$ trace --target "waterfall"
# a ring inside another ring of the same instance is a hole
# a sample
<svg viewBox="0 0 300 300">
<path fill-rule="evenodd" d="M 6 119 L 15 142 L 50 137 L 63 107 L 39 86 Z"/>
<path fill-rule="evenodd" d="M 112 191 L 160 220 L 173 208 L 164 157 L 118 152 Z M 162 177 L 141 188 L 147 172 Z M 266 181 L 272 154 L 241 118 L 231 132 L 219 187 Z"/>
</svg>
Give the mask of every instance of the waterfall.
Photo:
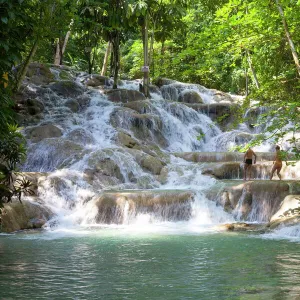
<svg viewBox="0 0 300 300">
<path fill-rule="evenodd" d="M 217 224 L 243 219 L 240 209 L 246 199 L 242 197 L 233 214 L 228 213 L 215 201 L 208 200 L 206 193 L 216 185 L 216 179 L 202 174 L 204 164 L 197 161 L 191 162 L 175 156 L 172 153 L 209 151 L 207 158 L 213 159 L 212 152 L 228 151 L 232 146 L 246 143 L 253 138 L 253 131 L 246 123 L 237 130 L 224 131 L 206 114 L 201 112 L 209 105 L 221 103 L 225 105 L 235 102 L 234 97 L 209 90 L 199 85 L 195 85 L 173 82 L 162 87 L 159 93 L 151 93 L 151 99 L 125 103 L 113 102 L 109 101 L 105 88 L 85 90 L 83 94 L 73 98 L 60 96 L 48 87 L 47 95 L 39 98 L 45 107 L 44 119 L 36 126 L 27 126 L 23 132 L 30 138 L 28 144 L 28 157 L 23 167 L 24 171 L 44 173 L 39 182 L 39 199 L 54 212 L 54 216 L 47 224 L 48 228 L 80 226 L 127 226 L 134 228 L 162 225 L 171 228 L 179 227 L 194 230 Z M 248 217 L 248 221 L 265 221 L 266 217 L 254 198 L 252 210 Z M 121 88 L 133 91 L 139 90 L 139 81 L 121 81 Z M 190 106 L 178 101 L 190 95 L 191 90 L 196 98 L 203 102 Z M 46 128 L 53 135 L 48 138 L 42 138 L 39 128 Z M 225 160 L 231 155 L 217 154 L 217 158 L 208 162 L 215 161 L 218 167 L 219 156 Z M 81 84 L 86 75 L 80 74 L 76 81 Z M 79 103 L 79 107 L 72 107 L 73 101 Z M 241 157 L 231 156 L 234 162 Z M 32 85 L 31 90 L 37 88 Z M 240 167 L 237 172 L 239 178 Z"/>
</svg>

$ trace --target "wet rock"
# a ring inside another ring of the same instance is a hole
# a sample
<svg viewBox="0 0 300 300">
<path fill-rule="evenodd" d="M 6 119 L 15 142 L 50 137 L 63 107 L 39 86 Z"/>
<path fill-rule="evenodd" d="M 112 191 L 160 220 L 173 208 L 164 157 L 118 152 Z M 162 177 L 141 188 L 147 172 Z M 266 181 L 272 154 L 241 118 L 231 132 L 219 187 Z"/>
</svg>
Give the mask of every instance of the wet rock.
<svg viewBox="0 0 300 300">
<path fill-rule="evenodd" d="M 89 169 L 85 169 L 84 173 L 84 177 L 87 182 L 91 185 L 92 185 L 95 190 L 98 191 L 99 189 L 106 188 L 109 186 L 114 186 L 119 185 L 122 183 L 118 178 L 108 175 L 103 174 L 101 170 L 95 169 L 91 169 L 87 168 Z"/>
<path fill-rule="evenodd" d="M 69 140 L 79 144 L 85 145 L 94 143 L 94 139 L 90 133 L 86 132 L 86 130 L 82 128 L 77 128 L 79 129 L 76 129 L 67 134 L 66 138 Z"/>
<path fill-rule="evenodd" d="M 84 90 L 80 85 L 73 81 L 65 80 L 64 81 L 60 81 L 50 85 L 51 90 L 52 90 L 59 95 L 65 98 L 69 98 L 78 97 L 78 96 L 83 94 Z"/>
<path fill-rule="evenodd" d="M 203 103 L 203 101 L 199 93 L 193 90 L 185 90 L 179 94 L 178 100 L 179 102 L 190 103 L 195 103 L 199 104 Z"/>
<path fill-rule="evenodd" d="M 158 78 L 154 80 L 153 79 L 153 83 L 160 88 L 161 87 L 165 85 L 169 85 L 170 84 L 178 82 L 175 80 L 170 79 L 166 78 Z"/>
<path fill-rule="evenodd" d="M 174 221 L 187 220 L 190 218 L 192 210 L 191 205 L 194 199 L 194 194 L 189 191 L 139 191 L 135 192 L 131 191 L 122 191 L 118 192 L 107 192 L 102 194 L 94 203 L 98 209 L 96 220 L 97 223 L 108 224 L 113 223 L 118 224 L 129 223 L 140 213 L 152 214 L 158 219 L 162 221 Z M 125 205 L 127 208 L 127 212 L 125 215 Z"/>
<path fill-rule="evenodd" d="M 44 139 L 38 143 L 31 145 L 28 151 L 27 159 L 27 163 L 24 167 L 26 171 L 40 171 L 49 172 L 69 166 L 74 163 L 80 160 L 86 154 L 86 150 L 80 145 L 71 141 L 61 138 L 49 139 Z M 39 153 L 39 155 L 35 155 L 35 153 Z"/>
<path fill-rule="evenodd" d="M 47 208 L 40 204 L 23 200 L 21 204 L 18 200 L 8 204 L 4 204 L 3 212 L 1 216 L 2 224 L 2 232 L 13 232 L 19 230 L 37 228 L 41 228 L 45 223 L 48 220 L 52 217 L 53 213 Z"/>
<path fill-rule="evenodd" d="M 266 225 L 264 224 L 252 224 L 241 222 L 237 223 L 225 224 L 219 225 L 216 229 L 218 230 L 242 232 L 254 232 L 263 233 L 267 231 L 268 229 Z"/>
<path fill-rule="evenodd" d="M 164 161 L 157 157 L 148 154 L 140 150 L 134 149 L 128 149 L 128 152 L 133 156 L 135 160 L 145 171 L 150 172 L 154 175 L 159 175 L 162 169 L 166 164 Z"/>
<path fill-rule="evenodd" d="M 138 140 L 132 137 L 128 134 L 120 131 L 117 135 L 117 142 L 119 145 L 123 145 L 124 147 L 131 148 L 140 149 L 140 144 Z"/>
<path fill-rule="evenodd" d="M 167 146 L 167 142 L 162 133 L 162 121 L 158 116 L 150 114 L 139 114 L 130 109 L 121 107 L 115 109 L 115 111 L 110 115 L 111 120 L 110 121 L 113 126 L 118 129 L 121 128 L 125 130 L 129 130 L 133 133 L 135 138 L 139 140 L 144 141 L 148 143 L 157 143 L 163 147 Z"/>
<path fill-rule="evenodd" d="M 204 164 L 203 171 L 202 169 L 202 174 L 206 175 L 210 175 L 218 179 L 226 179 L 241 178 L 240 173 L 241 175 L 241 163 L 235 162 L 224 162 L 216 164 L 214 163 L 208 164 Z"/>
<path fill-rule="evenodd" d="M 104 151 L 99 151 L 92 154 L 88 161 L 88 165 L 89 169 L 93 170 L 97 170 L 97 171 L 102 173 L 103 175 L 110 176 L 114 177 L 118 179 L 122 182 L 124 182 L 124 177 L 119 166 L 113 159 L 109 157 L 109 153 Z"/>
<path fill-rule="evenodd" d="M 172 84 L 173 85 L 163 85 L 161 88 L 161 92 L 164 99 L 172 101 L 177 101 L 179 96 L 179 93 L 177 88 Z"/>
<path fill-rule="evenodd" d="M 224 206 L 224 202 L 222 199 L 222 194 L 227 193 L 226 197 L 229 199 L 231 208 L 245 221 L 255 221 L 268 222 L 274 214 L 278 211 L 281 204 L 285 197 L 290 194 L 289 185 L 287 182 L 279 181 L 259 181 L 251 181 L 240 184 L 234 184 L 225 188 L 219 194 L 217 201 Z"/>
<path fill-rule="evenodd" d="M 73 80 L 74 78 L 70 73 L 70 72 L 65 71 L 67 70 L 61 70 L 59 73 L 59 78 L 62 80 Z"/>
<path fill-rule="evenodd" d="M 150 85 L 149 88 L 150 93 L 162 94 L 161 93 L 161 92 L 158 86 L 154 85 Z"/>
<path fill-rule="evenodd" d="M 213 100 L 220 103 L 221 102 L 226 103 L 230 103 L 234 102 L 233 98 L 228 94 L 224 92 L 213 89 L 212 89 L 210 90 L 209 90 L 212 96 Z"/>
<path fill-rule="evenodd" d="M 48 66 L 44 64 L 38 63 L 31 63 L 28 67 L 28 69 L 26 75 L 30 82 L 34 84 L 39 85 L 47 84 L 53 81 L 54 81 L 54 76 L 51 72 Z"/>
<path fill-rule="evenodd" d="M 300 196 L 299 194 L 297 195 L 290 195 L 286 196 L 280 205 L 279 209 L 272 217 L 270 221 L 273 222 L 277 220 L 284 221 L 282 220 L 288 219 L 297 215 L 300 217 Z"/>
<path fill-rule="evenodd" d="M 135 101 L 144 100 L 146 99 L 144 95 L 140 92 L 135 90 L 119 89 L 112 89 L 114 90 L 109 90 L 105 92 L 107 96 L 109 101 L 116 102 L 120 102 L 125 103 Z"/>
<path fill-rule="evenodd" d="M 27 99 L 26 103 L 27 107 L 27 109 L 30 115 L 35 115 L 43 112 L 44 110 L 44 104 L 40 101 L 36 99 Z"/>
<path fill-rule="evenodd" d="M 186 103 L 187 106 L 210 117 L 213 121 L 217 121 L 219 125 L 220 126 L 225 129 L 227 129 L 227 127 L 233 123 L 234 119 L 235 112 L 239 109 L 239 105 L 235 104 L 227 103 L 218 103 L 204 104 L 190 103 Z"/>
<path fill-rule="evenodd" d="M 153 109 L 149 101 L 147 100 L 143 100 L 141 101 L 137 101 L 125 103 L 124 106 L 125 107 L 129 108 L 141 114 L 153 113 Z"/>
<path fill-rule="evenodd" d="M 36 127 L 30 129 L 26 131 L 26 136 L 32 140 L 34 142 L 38 142 L 44 139 L 49 138 L 58 137 L 62 136 L 62 130 L 52 124 L 46 124 L 48 125 L 43 125 Z"/>
<path fill-rule="evenodd" d="M 166 184 L 167 182 L 169 172 L 168 167 L 164 166 L 166 167 L 163 167 L 158 177 L 157 178 L 158 181 L 162 184 Z"/>
<path fill-rule="evenodd" d="M 179 152 L 177 153 L 172 153 L 177 157 L 179 157 L 192 162 L 231 162 L 229 161 L 238 162 L 242 162 L 243 160 L 244 155 L 243 153 L 235 152 Z M 262 153 L 258 154 L 258 159 L 260 156 L 263 160 L 266 157 L 270 159 L 270 160 L 273 159 L 273 154 L 270 153 L 269 152 L 267 156 L 263 156 L 260 154 Z"/>
<path fill-rule="evenodd" d="M 278 218 L 273 220 L 269 223 L 268 222 L 268 227 L 271 231 L 272 230 L 285 226 L 284 227 L 294 226 L 295 225 L 299 225 L 300 223 L 300 215 L 298 214 L 294 214 L 296 215 L 285 216 L 287 217 Z"/>
<path fill-rule="evenodd" d="M 88 95 L 84 95 L 77 97 L 76 100 L 79 105 L 80 108 L 83 109 L 87 107 L 90 103 L 91 99 Z"/>
<path fill-rule="evenodd" d="M 110 79 L 108 77 L 99 75 L 97 74 L 92 74 L 86 79 L 85 84 L 92 87 L 102 86 L 106 85 L 106 86 L 110 85 Z"/>
<path fill-rule="evenodd" d="M 65 102 L 65 106 L 69 108 L 71 111 L 75 113 L 79 111 L 79 104 L 76 100 L 70 99 Z"/>
<path fill-rule="evenodd" d="M 142 167 L 148 170 L 155 175 L 159 175 L 164 165 L 160 160 L 152 156 L 148 155 L 146 157 L 142 159 L 141 164 Z"/>
</svg>

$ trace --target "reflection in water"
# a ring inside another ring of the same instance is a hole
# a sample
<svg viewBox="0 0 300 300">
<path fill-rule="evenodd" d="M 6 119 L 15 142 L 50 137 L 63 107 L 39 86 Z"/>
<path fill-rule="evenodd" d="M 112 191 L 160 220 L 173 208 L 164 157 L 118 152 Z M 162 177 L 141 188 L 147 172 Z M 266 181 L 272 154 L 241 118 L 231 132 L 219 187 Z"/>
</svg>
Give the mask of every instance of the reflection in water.
<svg viewBox="0 0 300 300">
<path fill-rule="evenodd" d="M 300 287 L 298 283 L 300 282 L 300 253 L 298 254 L 291 255 L 290 253 L 285 253 L 287 254 L 281 254 L 276 257 L 277 259 L 278 271 L 281 273 L 280 284 L 282 286 L 282 290 L 290 297 L 299 297 L 300 293 Z M 292 299 L 296 299 L 294 298 L 289 298 Z"/>
</svg>

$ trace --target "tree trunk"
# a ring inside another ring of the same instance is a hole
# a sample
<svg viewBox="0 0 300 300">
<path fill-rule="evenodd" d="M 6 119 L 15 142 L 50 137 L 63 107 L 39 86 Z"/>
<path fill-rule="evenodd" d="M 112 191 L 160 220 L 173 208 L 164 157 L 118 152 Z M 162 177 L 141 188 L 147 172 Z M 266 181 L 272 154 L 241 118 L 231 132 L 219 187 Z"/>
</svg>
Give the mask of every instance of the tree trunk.
<svg viewBox="0 0 300 300">
<path fill-rule="evenodd" d="M 296 67 L 297 71 L 300 77 L 300 65 L 298 55 L 295 48 L 293 41 L 290 34 L 286 20 L 284 14 L 283 10 L 278 0 L 276 0 L 277 7 L 280 15 L 282 19 L 282 21 L 287 39 L 288 39 L 288 41 L 292 54 Z"/>
<path fill-rule="evenodd" d="M 253 76 L 257 89 L 261 88 L 260 87 L 259 81 L 258 81 L 255 70 L 252 63 L 249 51 L 246 48 L 246 54 L 247 60 Z"/>
<path fill-rule="evenodd" d="M 245 96 L 247 97 L 249 93 L 248 92 L 248 74 L 247 65 L 245 68 Z"/>
<path fill-rule="evenodd" d="M 90 74 L 92 73 L 93 65 L 92 55 L 92 51 L 90 51 L 87 53 L 88 59 L 88 73 Z"/>
<path fill-rule="evenodd" d="M 143 40 L 144 60 L 144 65 L 143 74 L 144 72 L 143 81 L 143 89 L 145 97 L 147 98 L 150 96 L 149 89 L 149 73 L 148 54 L 148 13 L 147 13 L 144 19 L 144 23 L 142 29 Z"/>
<path fill-rule="evenodd" d="M 72 31 L 68 31 L 65 37 L 63 45 L 61 50 L 60 65 L 64 64 L 63 63 L 63 56 L 68 42 L 71 32 Z"/>
<path fill-rule="evenodd" d="M 117 89 L 118 80 L 119 64 L 120 60 L 119 49 L 120 39 L 120 35 L 119 31 L 115 31 L 112 41 L 113 57 L 113 71 L 114 69 L 113 76 L 114 78 L 113 89 Z"/>
<path fill-rule="evenodd" d="M 68 31 L 66 35 L 63 44 L 60 38 L 58 40 L 57 38 L 56 51 L 54 62 L 55 65 L 62 65 L 63 61 L 63 55 L 65 51 L 68 42 L 69 36 L 70 38 L 71 31 Z"/>
<path fill-rule="evenodd" d="M 60 51 L 61 53 L 60 48 L 60 40 L 59 37 L 56 41 L 56 49 L 54 61 L 54 65 L 59 65 L 60 63 Z"/>
<path fill-rule="evenodd" d="M 154 55 L 154 36 L 155 24 L 153 24 L 153 27 L 151 35 L 150 44 L 149 61 L 149 65 L 151 69 L 152 76 L 154 76 L 154 57 L 153 59 Z"/>
<path fill-rule="evenodd" d="M 23 80 L 24 79 L 27 72 L 28 67 L 31 61 L 35 54 L 38 47 L 38 43 L 39 41 L 40 40 L 36 39 L 27 58 L 24 63 L 24 64 L 19 73 L 18 76 L 16 88 L 17 92 L 20 88 Z"/>
<path fill-rule="evenodd" d="M 104 58 L 103 63 L 102 69 L 101 72 L 101 76 L 105 76 L 107 69 L 107 68 L 109 57 L 111 50 L 111 44 L 112 43 L 108 42 Z"/>
</svg>

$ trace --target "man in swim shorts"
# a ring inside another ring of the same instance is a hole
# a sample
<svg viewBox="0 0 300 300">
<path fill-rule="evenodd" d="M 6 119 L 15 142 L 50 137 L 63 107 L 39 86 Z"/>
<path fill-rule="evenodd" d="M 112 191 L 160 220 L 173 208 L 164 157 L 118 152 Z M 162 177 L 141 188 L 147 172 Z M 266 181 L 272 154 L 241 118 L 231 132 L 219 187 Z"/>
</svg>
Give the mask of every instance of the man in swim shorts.
<svg viewBox="0 0 300 300">
<path fill-rule="evenodd" d="M 246 152 L 244 156 L 244 180 L 246 180 L 247 175 L 247 171 L 248 169 L 248 177 L 250 181 L 252 174 L 252 164 L 255 164 L 256 162 L 256 155 L 252 149 L 250 147 Z M 253 161 L 253 157 L 254 155 L 254 159 Z"/>
<path fill-rule="evenodd" d="M 281 176 L 280 173 L 282 166 L 282 155 L 279 146 L 276 146 L 276 152 L 273 163 L 273 167 L 271 171 L 270 180 L 272 180 L 274 173 L 277 169 L 277 174 L 280 180 L 281 180 Z"/>
</svg>

